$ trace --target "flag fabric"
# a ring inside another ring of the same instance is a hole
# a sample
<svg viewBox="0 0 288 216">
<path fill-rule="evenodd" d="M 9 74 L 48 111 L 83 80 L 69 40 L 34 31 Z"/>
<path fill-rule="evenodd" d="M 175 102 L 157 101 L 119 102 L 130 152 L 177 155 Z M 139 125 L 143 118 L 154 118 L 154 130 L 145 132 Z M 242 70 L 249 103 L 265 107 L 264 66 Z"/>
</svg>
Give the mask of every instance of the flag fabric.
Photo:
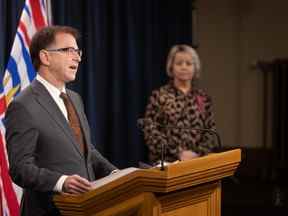
<svg viewBox="0 0 288 216">
<path fill-rule="evenodd" d="M 29 46 L 33 35 L 39 30 L 50 23 L 51 16 L 49 11 L 50 7 L 50 2 L 47 0 L 26 0 L 22 12 L 15 37 L 10 56 L 2 81 L 0 84 L 0 211 L 1 209 L 0 215 L 7 216 L 19 216 L 19 205 L 22 194 L 22 189 L 15 185 L 12 181 L 9 175 L 9 166 L 6 149 L 5 134 L 5 128 L 3 123 L 3 119 L 8 105 L 18 93 L 28 86 L 35 77 L 36 73 L 33 67 L 29 52 Z"/>
</svg>

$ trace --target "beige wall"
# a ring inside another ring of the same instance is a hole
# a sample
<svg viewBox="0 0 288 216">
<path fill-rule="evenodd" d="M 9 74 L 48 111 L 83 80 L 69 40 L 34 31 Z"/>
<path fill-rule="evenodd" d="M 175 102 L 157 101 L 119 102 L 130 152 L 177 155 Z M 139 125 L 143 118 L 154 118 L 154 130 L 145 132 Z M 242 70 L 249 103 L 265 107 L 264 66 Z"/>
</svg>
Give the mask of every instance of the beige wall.
<svg viewBox="0 0 288 216">
<path fill-rule="evenodd" d="M 288 38 L 288 30 L 286 22 L 288 22 L 288 1 L 284 0 L 269 1 L 257 0 L 197 0 L 196 5 L 198 9 L 198 34 L 199 46 L 198 50 L 203 64 L 202 83 L 214 100 L 214 108 L 216 115 L 217 126 L 223 140 L 225 146 L 259 147 L 263 146 L 263 73 L 250 67 L 258 60 L 271 60 L 276 57 L 288 57 L 288 43 L 285 38 Z"/>
</svg>

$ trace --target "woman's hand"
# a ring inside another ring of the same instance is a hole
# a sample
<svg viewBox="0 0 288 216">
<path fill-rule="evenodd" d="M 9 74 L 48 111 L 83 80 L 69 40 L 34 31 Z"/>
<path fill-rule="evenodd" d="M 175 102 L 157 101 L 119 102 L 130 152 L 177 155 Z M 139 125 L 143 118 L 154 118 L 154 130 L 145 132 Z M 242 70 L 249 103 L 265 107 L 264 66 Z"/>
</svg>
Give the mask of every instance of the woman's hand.
<svg viewBox="0 0 288 216">
<path fill-rule="evenodd" d="M 179 159 L 182 161 L 189 160 L 199 157 L 199 153 L 198 155 L 197 153 L 190 150 L 183 150 L 181 151 L 180 151 L 179 155 Z"/>
</svg>

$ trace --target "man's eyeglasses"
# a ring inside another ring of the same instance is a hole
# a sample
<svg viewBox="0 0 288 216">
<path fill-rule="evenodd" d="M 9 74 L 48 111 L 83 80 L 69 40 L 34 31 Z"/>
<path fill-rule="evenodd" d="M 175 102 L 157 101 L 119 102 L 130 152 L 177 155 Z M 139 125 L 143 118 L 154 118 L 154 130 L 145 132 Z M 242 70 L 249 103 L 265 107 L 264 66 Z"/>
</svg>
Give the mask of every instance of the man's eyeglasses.
<svg viewBox="0 0 288 216">
<path fill-rule="evenodd" d="M 72 56 L 73 55 L 78 54 L 78 56 L 82 57 L 82 50 L 80 49 L 76 49 L 72 47 L 64 47 L 66 48 L 51 49 L 45 49 L 46 51 L 51 52 L 60 52 L 67 53 L 67 54 Z"/>
</svg>

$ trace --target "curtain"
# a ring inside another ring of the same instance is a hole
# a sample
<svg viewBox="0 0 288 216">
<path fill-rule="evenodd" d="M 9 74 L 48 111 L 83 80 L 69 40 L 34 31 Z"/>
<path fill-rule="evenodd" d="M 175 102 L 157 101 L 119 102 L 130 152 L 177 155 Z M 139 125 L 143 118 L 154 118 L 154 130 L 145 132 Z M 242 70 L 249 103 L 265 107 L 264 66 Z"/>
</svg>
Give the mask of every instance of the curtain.
<svg viewBox="0 0 288 216">
<path fill-rule="evenodd" d="M 275 206 L 282 206 L 287 204 L 287 194 L 288 192 L 286 188 L 287 181 L 288 155 L 288 149 L 287 145 L 288 139 L 288 115 L 287 111 L 288 107 L 288 59 L 276 59 L 270 62 L 260 62 L 259 65 L 260 69 L 264 72 L 264 98 L 266 102 L 264 105 L 264 131 L 263 136 L 267 143 L 271 142 L 271 160 L 270 165 L 271 171 L 271 175 L 268 180 L 272 180 L 273 188 L 272 201 Z"/>
<path fill-rule="evenodd" d="M 288 84 L 288 59 L 276 59 L 272 65 L 273 90 L 273 104 L 274 108 L 273 115 L 272 135 L 273 139 L 273 148 L 275 152 L 275 158 L 277 162 L 279 167 L 287 168 L 288 156 L 288 132 L 287 134 L 288 128 Z"/>
<path fill-rule="evenodd" d="M 75 0 L 52 0 L 53 24 L 72 26 L 78 29 L 82 36 L 79 43 L 84 52 L 81 65 L 79 69 L 76 81 L 68 86 L 81 94 L 85 105 L 86 112 L 91 128 L 93 141 L 97 149 L 116 165 L 120 168 L 131 166 L 137 166 L 139 161 L 147 162 L 147 149 L 144 144 L 142 132 L 137 127 L 137 119 L 143 116 L 147 100 L 153 89 L 157 88 L 166 82 L 167 78 L 165 70 L 166 58 L 169 50 L 172 45 L 180 43 L 192 44 L 192 0 L 177 1 L 167 0 L 147 0 L 143 1 L 133 0 L 85 0 L 81 1 Z M 5 34 L 5 38 L 0 38 L 1 43 L 0 48 L 8 53 L 10 41 L 14 36 L 16 28 L 14 23 L 9 34 Z M 4 16 L 11 15 L 11 11 L 0 10 Z M 12 13 L 19 13 L 19 9 L 11 6 Z M 7 61 L 7 53 L 3 54 L 2 62 Z M 19 1 L 13 0 L 14 4 L 20 5 Z M 0 0 L 1 4 L 11 2 Z"/>
<path fill-rule="evenodd" d="M 0 38 L 0 75 L 2 79 L 4 72 L 9 56 L 12 46 L 18 23 L 25 0 L 0 0 L 0 33 L 1 31 Z"/>
</svg>

